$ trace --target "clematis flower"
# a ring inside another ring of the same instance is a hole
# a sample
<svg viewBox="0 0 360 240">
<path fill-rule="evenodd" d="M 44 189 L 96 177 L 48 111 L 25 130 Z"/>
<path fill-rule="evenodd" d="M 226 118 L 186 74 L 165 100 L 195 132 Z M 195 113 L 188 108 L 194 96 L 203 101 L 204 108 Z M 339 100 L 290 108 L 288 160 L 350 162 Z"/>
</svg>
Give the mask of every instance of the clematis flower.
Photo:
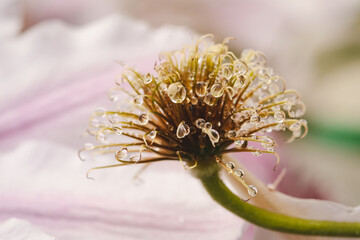
<svg viewBox="0 0 360 240">
<path fill-rule="evenodd" d="M 118 65 L 110 65 L 113 60 L 131 60 L 127 62 L 146 65 L 141 70 L 152 67 L 153 55 L 166 48 L 170 50 L 178 48 L 191 39 L 189 31 L 183 28 L 165 27 L 155 30 L 140 22 L 135 22 L 122 17 L 111 16 L 82 27 L 75 28 L 56 21 L 49 21 L 33 27 L 23 34 L 3 38 L 0 48 L 2 59 L 1 118 L 0 189 L 0 216 L 2 236 L 8 237 L 11 232 L 23 238 L 30 238 L 29 229 L 36 234 L 35 240 L 50 235 L 60 239 L 141 239 L 231 239 L 244 238 L 246 234 L 253 238 L 252 226 L 243 233 L 244 221 L 221 208 L 210 199 L 199 182 L 182 170 L 178 163 L 163 163 L 152 166 L 140 175 L 143 184 L 137 184 L 132 178 L 138 170 L 137 165 L 91 173 L 96 182 L 89 181 L 85 177 L 86 171 L 93 166 L 93 162 L 81 162 L 77 160 L 77 150 L 83 140 L 79 138 L 89 111 L 101 103 L 106 90 L 113 84 L 113 76 L 119 72 Z M 258 173 L 264 173 L 261 177 L 270 179 L 267 163 L 257 165 Z M 94 159 L 99 165 L 109 163 L 110 159 L 104 156 Z M 305 206 L 314 205 L 318 209 L 319 202 L 302 202 Z M 252 201 L 261 196 L 262 190 L 260 184 L 254 183 L 260 192 Z M 266 237 L 275 236 L 271 231 Z M 28 221 L 34 228 L 22 221 Z M 40 229 L 44 234 L 32 229 Z M 19 221 L 10 218 L 24 219 Z M 255 234 L 262 232 L 257 229 Z M 323 216 L 325 211 L 318 215 Z"/>
<path fill-rule="evenodd" d="M 125 110 L 112 110 L 98 109 L 91 118 L 88 131 L 101 145 L 95 146 L 89 143 L 84 146 L 85 151 L 113 153 L 119 164 L 95 168 L 96 169 L 135 164 L 149 163 L 167 160 L 179 160 L 186 169 L 193 169 L 198 175 L 197 169 L 206 168 L 216 168 L 215 161 L 243 184 L 249 193 L 249 199 L 257 194 L 256 186 L 246 184 L 243 179 L 244 173 L 242 169 L 235 169 L 234 163 L 221 161 L 222 155 L 234 152 L 250 152 L 257 156 L 264 154 L 274 154 L 276 158 L 275 168 L 279 163 L 279 158 L 274 149 L 276 144 L 274 139 L 265 132 L 290 129 L 292 136 L 289 141 L 303 137 L 307 131 L 306 121 L 302 119 L 298 120 L 305 112 L 305 105 L 300 101 L 298 92 L 286 89 L 285 81 L 270 68 L 265 65 L 265 58 L 262 53 L 246 49 L 239 58 L 229 51 L 225 43 L 214 45 L 199 39 L 195 46 L 185 47 L 181 51 L 170 53 L 162 53 L 160 62 L 155 65 L 155 74 L 142 74 L 132 68 L 126 68 L 120 77 L 118 84 L 126 82 L 131 86 L 133 94 L 120 87 L 110 89 L 109 97 L 114 101 L 118 100 L 118 94 L 124 91 L 130 95 L 129 106 L 133 105 L 133 109 Z M 123 142 L 119 141 L 117 136 L 126 136 L 130 140 Z M 261 144 L 261 148 L 253 146 L 247 143 Z M 128 152 L 136 152 L 131 157 Z"/>
<path fill-rule="evenodd" d="M 274 197 L 265 190 L 265 194 L 255 202 L 261 208 L 241 202 L 224 184 L 217 176 L 221 166 L 243 186 L 247 193 L 246 197 L 239 197 L 245 202 L 256 196 L 259 190 L 253 185 L 249 185 L 244 178 L 245 172 L 230 161 L 225 161 L 223 155 L 234 152 L 250 152 L 257 156 L 266 153 L 274 154 L 277 158 L 274 168 L 279 164 L 279 157 L 274 151 L 275 141 L 264 133 L 288 129 L 293 133 L 289 141 L 305 136 L 307 132 L 306 120 L 296 119 L 304 114 L 305 106 L 299 99 L 298 93 L 293 90 L 286 90 L 284 82 L 271 68 L 267 67 L 262 53 L 251 50 L 245 50 L 240 59 L 227 49 L 226 40 L 221 44 L 213 44 L 203 41 L 204 36 L 193 45 L 171 53 L 164 52 L 160 56 L 160 62 L 155 64 L 155 74 L 143 74 L 132 68 L 126 68 L 119 78 L 117 85 L 128 83 L 132 89 L 132 93 L 123 88 L 114 88 L 109 91 L 109 98 L 114 101 L 118 100 L 121 90 L 129 95 L 128 103 L 130 107 L 126 110 L 120 107 L 116 110 L 97 109 L 90 119 L 89 134 L 94 136 L 100 145 L 95 146 L 90 143 L 85 144 L 79 155 L 86 151 L 94 153 L 113 154 L 119 163 L 92 168 L 88 171 L 138 164 L 148 164 L 168 160 L 179 161 L 186 170 L 190 170 L 196 177 L 200 178 L 204 186 L 213 198 L 227 209 L 251 222 L 263 227 L 284 232 L 308 235 L 339 236 L 357 236 L 360 232 L 360 223 L 352 222 L 340 222 L 322 221 L 289 217 L 283 214 L 278 214 L 268 210 L 280 209 L 270 201 Z M 248 146 L 249 143 L 260 143 L 265 150 Z M 126 140 L 118 136 L 126 136 Z"/>
</svg>

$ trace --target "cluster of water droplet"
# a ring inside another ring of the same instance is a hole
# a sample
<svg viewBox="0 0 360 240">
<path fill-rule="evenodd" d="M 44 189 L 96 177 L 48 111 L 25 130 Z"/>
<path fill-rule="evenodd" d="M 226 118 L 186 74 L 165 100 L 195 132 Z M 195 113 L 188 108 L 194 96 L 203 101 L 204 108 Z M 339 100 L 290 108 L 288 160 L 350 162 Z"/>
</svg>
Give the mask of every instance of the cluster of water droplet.
<svg viewBox="0 0 360 240">
<path fill-rule="evenodd" d="M 305 106 L 300 100 L 298 93 L 293 90 L 286 90 L 286 82 L 266 65 L 266 59 L 261 52 L 248 49 L 242 52 L 241 57 L 237 58 L 233 53 L 228 51 L 226 43 L 216 44 L 201 39 L 193 46 L 184 48 L 179 51 L 161 54 L 160 63 L 156 63 L 153 74 L 148 73 L 143 74 L 131 68 L 126 68 L 117 82 L 119 86 L 110 90 L 108 97 L 118 105 L 116 111 L 97 110 L 91 119 L 89 133 L 95 136 L 100 146 L 86 145 L 83 150 L 104 149 L 108 150 L 115 148 L 114 153 L 117 160 L 123 163 L 127 158 L 131 162 L 142 163 L 141 152 L 147 150 L 155 155 L 154 159 L 166 158 L 189 162 L 195 167 L 197 162 L 203 155 L 205 159 L 209 154 L 218 155 L 233 152 L 250 152 L 257 157 L 268 152 L 276 155 L 274 148 L 276 144 L 273 138 L 267 135 L 274 130 L 279 131 L 288 130 L 292 132 L 291 140 L 304 136 L 307 130 L 306 121 L 298 118 L 304 114 Z M 229 162 L 223 167 L 231 169 L 231 174 L 241 179 L 244 174 L 242 170 L 234 170 Z M 135 156 L 127 153 L 129 148 L 136 148 L 140 154 Z M 119 143 L 119 136 L 130 138 L 130 142 Z M 133 92 L 121 89 L 122 83 L 127 83 Z M 251 192 L 249 196 L 256 195 L 257 189 L 246 185 Z M 130 96 L 130 100 L 125 100 L 122 95 L 126 93 Z M 259 147 L 249 146 L 248 143 L 257 144 Z"/>
</svg>

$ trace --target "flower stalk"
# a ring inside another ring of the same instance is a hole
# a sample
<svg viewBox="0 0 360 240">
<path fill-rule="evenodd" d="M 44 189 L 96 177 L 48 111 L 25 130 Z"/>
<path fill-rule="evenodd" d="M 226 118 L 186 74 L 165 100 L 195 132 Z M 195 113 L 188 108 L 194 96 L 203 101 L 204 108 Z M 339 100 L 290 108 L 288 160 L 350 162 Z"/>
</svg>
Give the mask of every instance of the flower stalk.
<svg viewBox="0 0 360 240">
<path fill-rule="evenodd" d="M 308 235 L 313 235 L 337 237 L 360 237 L 360 222 L 345 222 L 323 221 L 306 219 L 289 216 L 273 212 L 257 207 L 245 202 L 232 192 L 228 188 L 219 177 L 218 172 L 214 172 L 210 175 L 204 175 L 200 178 L 204 187 L 214 200 L 228 210 L 247 221 L 261 227 L 276 231 L 295 234 Z"/>
</svg>

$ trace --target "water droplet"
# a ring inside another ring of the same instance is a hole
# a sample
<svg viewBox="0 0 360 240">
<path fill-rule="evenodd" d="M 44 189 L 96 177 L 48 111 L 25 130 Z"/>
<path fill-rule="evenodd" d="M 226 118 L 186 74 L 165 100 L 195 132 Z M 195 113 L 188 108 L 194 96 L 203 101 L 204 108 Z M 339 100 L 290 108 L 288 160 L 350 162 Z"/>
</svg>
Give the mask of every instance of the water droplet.
<svg viewBox="0 0 360 240">
<path fill-rule="evenodd" d="M 100 143 L 104 143 L 106 139 L 106 137 L 104 133 L 100 132 L 98 132 L 96 136 L 96 140 Z"/>
<path fill-rule="evenodd" d="M 94 149 L 94 144 L 90 143 L 86 143 L 83 145 L 83 149 L 86 150 L 90 150 Z"/>
<path fill-rule="evenodd" d="M 206 122 L 204 125 L 204 129 L 206 130 L 210 130 L 212 128 L 212 124 L 210 122 Z"/>
<path fill-rule="evenodd" d="M 204 126 L 206 122 L 204 119 L 200 118 L 196 120 L 195 123 L 196 127 L 200 128 L 200 129 L 204 128 Z"/>
<path fill-rule="evenodd" d="M 210 91 L 213 96 L 217 98 L 222 96 L 224 92 L 223 86 L 220 84 L 217 83 L 212 86 Z"/>
<path fill-rule="evenodd" d="M 100 126 L 100 124 L 99 119 L 93 118 L 91 120 L 91 126 L 96 127 L 96 128 Z"/>
<path fill-rule="evenodd" d="M 273 150 L 273 149 L 275 145 L 275 141 L 271 138 L 267 136 L 264 136 L 262 139 L 263 142 L 261 142 L 262 147 L 268 150 L 269 151 L 270 151 L 269 149 Z"/>
<path fill-rule="evenodd" d="M 262 154 L 263 153 L 259 150 L 257 150 L 251 153 L 255 156 L 261 156 Z"/>
<path fill-rule="evenodd" d="M 253 124 L 258 124 L 260 121 L 260 117 L 257 113 L 253 113 L 250 118 L 250 123 Z"/>
<path fill-rule="evenodd" d="M 251 197 L 255 197 L 257 195 L 258 191 L 256 187 L 252 185 L 249 185 L 248 193 Z"/>
<path fill-rule="evenodd" d="M 197 82 L 196 85 L 196 90 L 195 88 L 196 94 L 200 97 L 204 97 L 206 95 L 207 89 L 207 84 L 205 82 L 199 81 L 201 82 Z"/>
<path fill-rule="evenodd" d="M 229 80 L 233 75 L 233 73 L 231 69 L 227 67 L 222 70 L 222 75 L 223 73 L 224 78 Z"/>
<path fill-rule="evenodd" d="M 128 151 L 126 147 L 121 147 L 115 154 L 115 158 L 118 160 L 122 160 L 127 157 L 128 153 Z"/>
<path fill-rule="evenodd" d="M 276 94 L 280 92 L 280 87 L 275 83 L 273 83 L 268 86 L 268 90 L 270 93 L 271 94 Z"/>
<path fill-rule="evenodd" d="M 237 133 L 236 135 L 236 131 L 233 130 L 229 130 L 231 131 L 228 131 L 227 135 L 229 138 L 233 138 L 236 137 Z"/>
<path fill-rule="evenodd" d="M 259 94 L 258 97 L 258 98 L 260 101 L 268 97 L 268 93 L 264 92 L 263 92 Z"/>
<path fill-rule="evenodd" d="M 183 120 L 178 126 L 176 133 L 176 136 L 179 138 L 183 138 L 189 134 L 190 132 L 190 128 Z"/>
<path fill-rule="evenodd" d="M 131 156 L 130 159 L 131 160 L 129 161 L 136 162 L 140 161 L 141 157 L 139 156 Z"/>
<path fill-rule="evenodd" d="M 197 105 L 198 103 L 198 99 L 197 98 L 193 96 L 193 98 L 192 96 L 190 101 L 192 105 Z"/>
<path fill-rule="evenodd" d="M 168 87 L 167 91 L 168 95 L 172 102 L 176 103 L 180 103 L 184 101 L 186 97 L 186 90 L 184 86 L 179 82 L 175 82 L 177 83 L 173 83 Z"/>
<path fill-rule="evenodd" d="M 226 165 L 230 170 L 234 170 L 235 168 L 235 164 L 233 162 L 230 162 L 226 163 Z"/>
<path fill-rule="evenodd" d="M 142 105 L 143 103 L 143 96 L 141 95 L 139 95 L 133 98 L 133 100 L 134 104 L 138 106 Z"/>
<path fill-rule="evenodd" d="M 160 82 L 159 89 L 161 92 L 166 92 L 167 90 L 167 84 L 166 84 L 162 82 L 161 84 Z"/>
<path fill-rule="evenodd" d="M 277 110 L 274 114 L 274 117 L 275 121 L 279 122 L 283 122 L 284 121 L 286 116 L 284 112 L 280 110 L 278 112 Z"/>
<path fill-rule="evenodd" d="M 114 123 L 112 128 L 116 135 L 121 135 L 123 133 L 123 129 L 121 125 L 117 123 Z"/>
<path fill-rule="evenodd" d="M 240 169 L 236 169 L 238 170 L 235 170 L 234 175 L 236 175 L 238 177 L 242 178 L 244 175 L 244 171 Z"/>
<path fill-rule="evenodd" d="M 147 73 L 143 78 L 143 80 L 144 84 L 148 84 L 152 82 L 153 78 L 150 73 Z"/>
<path fill-rule="evenodd" d="M 207 131 L 207 133 L 211 142 L 212 142 L 212 143 L 214 147 L 215 143 L 219 142 L 220 137 L 219 133 L 215 130 L 213 129 L 209 129 L 211 130 Z"/>
<path fill-rule="evenodd" d="M 236 148 L 243 148 L 243 146 L 245 142 L 244 140 L 236 140 L 234 143 Z"/>
<path fill-rule="evenodd" d="M 149 119 L 149 114 L 147 113 L 142 113 L 141 115 L 140 113 L 138 120 L 141 125 L 144 125 L 148 123 Z"/>
<path fill-rule="evenodd" d="M 105 117 L 106 113 L 106 109 L 104 108 L 98 108 L 95 110 L 95 114 L 101 117 Z"/>
<path fill-rule="evenodd" d="M 228 95 L 230 100 L 232 100 L 235 95 L 235 91 L 234 88 L 230 87 L 226 87 L 226 91 Z"/>
<path fill-rule="evenodd" d="M 240 61 L 236 61 L 234 64 L 234 69 L 236 72 L 238 74 L 242 75 L 246 73 L 247 71 L 247 66 L 244 62 Z"/>
<path fill-rule="evenodd" d="M 265 74 L 260 74 L 258 77 L 260 82 L 264 84 L 269 84 L 271 83 L 271 79 L 269 75 Z"/>
<path fill-rule="evenodd" d="M 245 83 L 245 80 L 243 76 L 238 76 L 236 80 L 235 81 L 233 86 L 236 88 L 240 88 L 244 87 Z"/>
<path fill-rule="evenodd" d="M 112 101 L 118 101 L 121 95 L 119 94 L 121 94 L 119 89 L 115 88 L 113 88 L 109 90 L 108 95 L 109 99 Z"/>
<path fill-rule="evenodd" d="M 149 132 L 147 136 L 152 140 L 154 140 L 156 137 L 157 133 L 158 132 L 154 130 L 150 132 L 150 134 Z"/>
<path fill-rule="evenodd" d="M 289 129 L 292 131 L 296 131 L 300 129 L 301 128 L 301 124 L 298 122 L 294 122 L 294 123 L 290 125 Z"/>
<path fill-rule="evenodd" d="M 204 101 L 207 105 L 212 106 L 215 104 L 216 100 L 216 98 L 210 93 L 209 93 L 204 97 Z"/>
</svg>

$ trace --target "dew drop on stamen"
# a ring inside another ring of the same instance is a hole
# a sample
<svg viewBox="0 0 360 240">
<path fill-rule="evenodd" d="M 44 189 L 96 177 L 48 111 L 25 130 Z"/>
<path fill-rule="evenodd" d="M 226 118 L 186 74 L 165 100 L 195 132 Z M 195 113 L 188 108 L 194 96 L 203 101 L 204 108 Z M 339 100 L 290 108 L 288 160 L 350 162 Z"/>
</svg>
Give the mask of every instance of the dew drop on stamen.
<svg viewBox="0 0 360 240">
<path fill-rule="evenodd" d="M 258 124 L 260 121 L 260 117 L 257 113 L 253 113 L 250 118 L 250 123 L 253 124 Z"/>
<path fill-rule="evenodd" d="M 256 187 L 252 185 L 249 185 L 248 193 L 251 197 L 255 197 L 257 195 L 258 191 Z"/>
<path fill-rule="evenodd" d="M 83 145 L 83 149 L 86 150 L 90 150 L 94 149 L 94 144 L 90 143 L 86 143 Z"/>
<path fill-rule="evenodd" d="M 154 140 L 156 138 L 157 132 L 158 131 L 153 130 L 155 131 L 151 131 L 147 136 L 152 140 Z"/>
<path fill-rule="evenodd" d="M 212 86 L 210 91 L 213 96 L 217 98 L 221 97 L 223 95 L 224 91 L 223 86 L 220 84 L 217 83 Z"/>
<path fill-rule="evenodd" d="M 99 132 L 98 134 L 97 132 L 96 139 L 99 143 L 104 143 L 106 139 L 105 134 L 101 132 Z"/>
<path fill-rule="evenodd" d="M 117 123 L 115 123 L 112 128 L 116 135 L 120 136 L 123 132 L 123 129 L 121 125 Z"/>
<path fill-rule="evenodd" d="M 119 89 L 113 88 L 109 90 L 108 95 L 109 99 L 112 101 L 118 101 L 121 95 L 120 94 Z"/>
<path fill-rule="evenodd" d="M 265 84 L 269 84 L 271 83 L 271 79 L 269 75 L 265 74 L 262 74 L 258 76 L 260 82 Z"/>
<path fill-rule="evenodd" d="M 143 78 L 143 80 L 144 84 L 148 84 L 151 83 L 152 79 L 153 81 L 153 78 L 149 72 L 148 74 L 146 74 Z"/>
<path fill-rule="evenodd" d="M 186 96 L 186 90 L 184 86 L 179 82 L 175 82 L 177 83 L 173 83 L 168 87 L 167 91 L 168 95 L 172 102 L 177 103 L 181 103 L 185 100 Z"/>
<path fill-rule="evenodd" d="M 133 98 L 133 100 L 134 104 L 138 106 L 142 105 L 143 103 L 143 96 L 141 95 L 139 95 Z"/>
<path fill-rule="evenodd" d="M 279 87 L 276 83 L 273 83 L 268 86 L 268 90 L 270 93 L 271 94 L 276 94 L 280 92 L 280 88 Z"/>
<path fill-rule="evenodd" d="M 115 158 L 118 160 L 122 160 L 127 157 L 128 153 L 128 151 L 126 147 L 121 147 L 115 154 Z"/>
<path fill-rule="evenodd" d="M 234 171 L 234 175 L 236 175 L 238 177 L 242 178 L 244 175 L 244 171 L 240 169 L 238 169 Z"/>
<path fill-rule="evenodd" d="M 229 130 L 231 131 L 228 131 L 227 135 L 229 138 L 233 138 L 236 137 L 237 133 L 236 135 L 236 131 L 233 130 Z"/>
<path fill-rule="evenodd" d="M 106 113 L 106 109 L 104 108 L 98 108 L 95 110 L 95 114 L 101 117 L 105 117 Z"/>
<path fill-rule="evenodd" d="M 298 122 L 294 122 L 294 123 L 290 125 L 289 129 L 292 131 L 297 131 L 301 128 L 301 124 Z"/>
<path fill-rule="evenodd" d="M 226 164 L 226 165 L 231 171 L 235 169 L 235 164 L 233 162 L 229 162 L 227 163 Z M 229 173 L 231 173 L 230 171 Z"/>
<path fill-rule="evenodd" d="M 94 118 L 92 119 L 91 120 L 91 126 L 96 127 L 96 128 L 100 126 L 100 123 L 98 119 Z"/>
<path fill-rule="evenodd" d="M 197 98 L 193 96 L 194 97 L 191 97 L 190 101 L 192 105 L 197 105 L 198 103 L 198 99 Z"/>
<path fill-rule="evenodd" d="M 269 137 L 265 136 L 262 139 L 263 142 L 261 142 L 262 147 L 268 150 L 269 152 L 271 148 L 272 151 L 273 149 L 273 148 L 275 145 L 275 141 Z"/>
<path fill-rule="evenodd" d="M 196 127 L 201 129 L 205 127 L 204 126 L 206 122 L 204 119 L 200 118 L 196 120 L 195 123 Z"/>
<path fill-rule="evenodd" d="M 215 143 L 219 142 L 220 138 L 220 137 L 219 133 L 215 130 L 214 129 L 210 129 L 207 133 L 211 142 L 212 142 L 212 143 L 214 147 Z"/>
<path fill-rule="evenodd" d="M 147 113 L 144 113 L 140 114 L 138 119 L 139 123 L 139 124 L 144 125 L 148 123 L 149 121 L 149 114 Z"/>
<path fill-rule="evenodd" d="M 190 128 L 184 121 L 179 124 L 176 132 L 176 136 L 179 138 L 183 138 L 189 134 L 190 132 Z"/>
<path fill-rule="evenodd" d="M 206 95 L 207 91 L 207 84 L 205 82 L 199 81 L 201 82 L 197 82 L 196 85 L 195 91 L 198 96 L 200 97 L 204 97 Z"/>
<path fill-rule="evenodd" d="M 131 156 L 130 159 L 130 161 L 134 162 L 138 162 L 142 159 L 141 158 L 140 156 Z"/>
<path fill-rule="evenodd" d="M 212 106 L 215 104 L 216 100 L 216 98 L 210 93 L 209 93 L 204 97 L 204 101 L 207 105 Z"/>
<path fill-rule="evenodd" d="M 204 129 L 206 130 L 210 130 L 212 128 L 212 124 L 210 122 L 206 122 L 204 125 Z"/>
<path fill-rule="evenodd" d="M 228 81 L 233 75 L 233 73 L 231 69 L 227 67 L 223 69 L 222 73 L 225 79 L 226 78 Z"/>
<path fill-rule="evenodd" d="M 236 148 L 243 148 L 243 146 L 245 142 L 244 140 L 236 140 L 234 143 Z"/>
<path fill-rule="evenodd" d="M 237 74 L 238 74 L 242 75 L 246 73 L 247 69 L 247 68 L 246 64 L 240 61 L 238 61 L 234 63 L 234 68 Z"/>
<path fill-rule="evenodd" d="M 284 112 L 280 110 L 278 112 L 277 110 L 274 114 L 274 117 L 275 121 L 280 122 L 280 123 L 284 121 L 286 116 Z"/>
<path fill-rule="evenodd" d="M 236 88 L 240 88 L 244 87 L 245 81 L 243 76 L 239 76 L 235 81 L 233 86 Z"/>
<path fill-rule="evenodd" d="M 251 153 L 255 156 L 261 156 L 262 154 L 263 153 L 259 150 L 257 150 Z"/>
</svg>

